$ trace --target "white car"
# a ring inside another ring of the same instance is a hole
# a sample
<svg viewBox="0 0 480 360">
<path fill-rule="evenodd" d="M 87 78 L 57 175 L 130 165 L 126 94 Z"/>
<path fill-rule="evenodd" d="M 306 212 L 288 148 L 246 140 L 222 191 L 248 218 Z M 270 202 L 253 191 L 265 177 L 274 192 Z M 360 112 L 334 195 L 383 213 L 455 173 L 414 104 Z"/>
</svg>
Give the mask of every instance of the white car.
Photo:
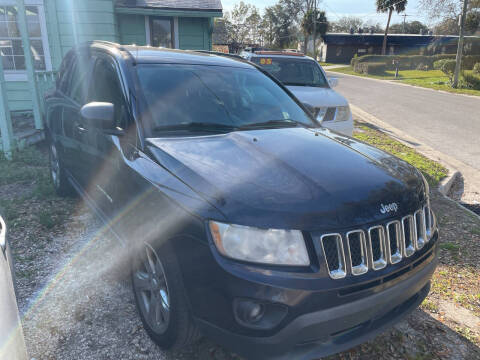
<svg viewBox="0 0 480 360">
<path fill-rule="evenodd" d="M 12 259 L 6 235 L 6 225 L 0 214 L 0 360 L 26 360 L 28 359 L 21 323 L 18 312 L 14 288 L 13 271 L 13 266 Z"/>
<path fill-rule="evenodd" d="M 332 89 L 337 83 L 339 79 L 332 79 L 328 80 L 324 71 L 320 65 L 315 60 L 300 53 L 281 51 L 258 51 L 256 52 L 243 52 L 241 56 L 258 65 L 270 73 L 286 86 L 315 116 L 317 120 L 325 127 L 348 136 L 352 136 L 353 130 L 353 120 L 349 105 L 346 99 Z"/>
</svg>

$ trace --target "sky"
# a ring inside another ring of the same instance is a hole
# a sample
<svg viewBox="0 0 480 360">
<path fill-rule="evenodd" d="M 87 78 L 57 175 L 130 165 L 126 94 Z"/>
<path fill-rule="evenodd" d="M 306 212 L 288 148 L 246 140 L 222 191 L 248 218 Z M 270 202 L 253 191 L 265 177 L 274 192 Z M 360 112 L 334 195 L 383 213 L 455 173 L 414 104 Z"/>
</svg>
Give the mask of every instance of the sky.
<svg viewBox="0 0 480 360">
<path fill-rule="evenodd" d="M 379 23 L 383 26 L 385 26 L 387 19 L 387 14 L 377 14 L 376 11 L 375 0 L 323 0 L 319 7 L 327 11 L 327 17 L 330 21 L 334 21 L 343 16 L 357 16 L 373 23 Z M 419 0 L 408 0 L 405 14 L 407 14 L 407 21 L 419 20 L 427 24 L 429 23 L 418 8 Z M 268 6 L 274 5 L 279 0 L 243 0 L 247 3 L 253 4 L 262 10 Z M 237 3 L 241 0 L 221 0 L 225 11 L 230 11 L 236 3 Z M 403 16 L 394 13 L 391 23 L 403 22 Z"/>
</svg>

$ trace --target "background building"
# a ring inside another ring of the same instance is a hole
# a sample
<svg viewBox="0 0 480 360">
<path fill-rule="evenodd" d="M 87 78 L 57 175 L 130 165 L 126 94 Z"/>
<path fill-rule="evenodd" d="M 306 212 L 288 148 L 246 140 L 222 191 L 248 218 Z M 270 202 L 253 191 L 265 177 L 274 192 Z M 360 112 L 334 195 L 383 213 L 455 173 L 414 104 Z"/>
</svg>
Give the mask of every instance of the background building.
<svg viewBox="0 0 480 360">
<path fill-rule="evenodd" d="M 320 45 L 318 54 L 321 61 L 333 63 L 350 63 L 350 61 L 355 55 L 360 56 L 370 54 L 381 54 L 384 34 L 357 34 L 335 33 L 328 33 L 324 36 L 322 41 L 318 41 Z M 455 54 L 457 50 L 458 36 L 444 36 L 424 35 L 402 34 L 392 34 L 387 36 L 387 55 L 412 55 Z M 465 51 L 467 54 L 480 52 L 480 37 L 467 36 L 465 40 Z"/>
</svg>

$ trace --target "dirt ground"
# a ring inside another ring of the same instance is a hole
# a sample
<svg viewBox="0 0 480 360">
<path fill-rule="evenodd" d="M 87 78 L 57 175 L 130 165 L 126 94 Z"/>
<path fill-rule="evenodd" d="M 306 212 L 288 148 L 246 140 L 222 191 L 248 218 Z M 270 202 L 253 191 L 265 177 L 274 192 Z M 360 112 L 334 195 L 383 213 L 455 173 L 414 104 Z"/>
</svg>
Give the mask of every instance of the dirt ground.
<svg viewBox="0 0 480 360">
<path fill-rule="evenodd" d="M 43 158 L 16 163 L 36 176 L 20 176 L 0 177 L 0 208 L 6 209 L 11 241 L 16 264 L 17 289 L 29 355 L 37 360 L 74 359 L 238 359 L 240 358 L 206 339 L 180 352 L 162 352 L 147 336 L 138 317 L 126 271 L 127 265 L 120 254 L 119 248 L 108 232 L 78 199 L 60 199 L 52 194 L 45 179 L 46 163 Z M 431 293 L 421 307 L 406 319 L 373 340 L 330 359 L 480 359 L 480 220 L 434 191 L 431 201 L 440 225 L 440 265 L 433 279 Z"/>
</svg>

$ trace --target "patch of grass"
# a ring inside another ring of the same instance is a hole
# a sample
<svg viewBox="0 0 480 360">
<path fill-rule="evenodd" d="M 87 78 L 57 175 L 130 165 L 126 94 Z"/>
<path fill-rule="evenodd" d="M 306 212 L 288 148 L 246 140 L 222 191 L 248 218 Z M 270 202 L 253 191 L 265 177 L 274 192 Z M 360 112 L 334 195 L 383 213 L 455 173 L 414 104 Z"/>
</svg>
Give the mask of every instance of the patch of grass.
<svg viewBox="0 0 480 360">
<path fill-rule="evenodd" d="M 425 299 L 421 305 L 421 308 L 430 312 L 434 313 L 438 313 L 439 309 L 437 305 L 432 301 L 427 298 L 428 299 Z"/>
<path fill-rule="evenodd" d="M 32 179 L 35 179 L 40 168 L 47 168 L 48 161 L 44 153 L 35 147 L 30 147 L 20 151 L 13 152 L 13 159 L 10 161 L 5 158 L 3 154 L 0 154 L 0 185 L 3 185 L 21 182 L 27 182 Z"/>
<path fill-rule="evenodd" d="M 361 74 L 354 72 L 352 66 L 341 67 L 341 68 L 330 69 L 327 71 L 337 72 L 357 76 L 373 78 L 383 80 L 394 80 L 410 85 L 456 93 L 480 96 L 480 90 L 466 89 L 455 89 L 450 86 L 448 77 L 444 75 L 441 71 L 437 70 L 422 71 L 420 70 L 403 70 L 399 71 L 399 77 L 395 79 L 395 71 L 391 70 L 386 71 L 383 75 L 377 75 Z"/>
<path fill-rule="evenodd" d="M 440 164 L 420 154 L 413 149 L 393 139 L 381 132 L 363 123 L 355 123 L 357 128 L 361 129 L 361 132 L 354 133 L 354 137 L 400 158 L 414 166 L 422 172 L 429 183 L 433 186 L 437 185 L 441 179 L 447 176 L 448 170 Z"/>
<path fill-rule="evenodd" d="M 41 225 L 47 229 L 51 229 L 62 224 L 63 224 L 64 221 L 67 214 L 63 209 L 55 210 L 51 208 L 45 208 L 40 211 L 37 216 L 38 220 L 38 221 Z"/>
<path fill-rule="evenodd" d="M 447 250 L 451 252 L 458 252 L 459 248 L 459 245 L 453 243 L 449 243 L 447 242 L 439 245 L 440 248 L 443 249 Z"/>
<path fill-rule="evenodd" d="M 473 343 L 480 343 L 480 337 L 475 334 L 470 328 L 464 327 L 457 327 L 455 328 L 456 332 L 457 332 L 463 336 L 468 340 Z"/>
</svg>

